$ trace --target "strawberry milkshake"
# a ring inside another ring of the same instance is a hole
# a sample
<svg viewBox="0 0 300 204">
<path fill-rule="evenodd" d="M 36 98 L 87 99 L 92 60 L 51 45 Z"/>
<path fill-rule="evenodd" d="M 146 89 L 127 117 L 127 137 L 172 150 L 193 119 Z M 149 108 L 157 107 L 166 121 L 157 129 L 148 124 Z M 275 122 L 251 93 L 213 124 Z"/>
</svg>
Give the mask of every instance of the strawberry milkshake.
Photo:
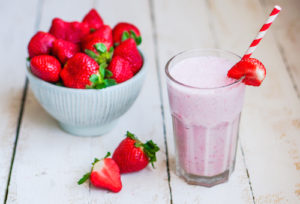
<svg viewBox="0 0 300 204">
<path fill-rule="evenodd" d="M 242 109 L 245 87 L 241 80 L 237 80 L 227 77 L 227 71 L 241 58 L 232 53 L 219 50 L 193 50 L 180 53 L 171 59 L 166 66 L 167 82 L 169 99 L 173 122 L 176 156 L 176 167 L 177 173 L 181 176 L 189 183 L 206 186 L 210 186 L 227 181 L 234 168 L 237 144 L 240 115 Z"/>
</svg>

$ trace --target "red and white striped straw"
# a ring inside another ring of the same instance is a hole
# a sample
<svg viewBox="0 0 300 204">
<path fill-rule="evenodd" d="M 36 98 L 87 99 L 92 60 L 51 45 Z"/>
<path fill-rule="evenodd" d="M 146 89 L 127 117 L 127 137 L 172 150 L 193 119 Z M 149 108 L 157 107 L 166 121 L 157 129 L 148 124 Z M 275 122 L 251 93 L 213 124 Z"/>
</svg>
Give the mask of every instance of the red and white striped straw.
<svg viewBox="0 0 300 204">
<path fill-rule="evenodd" d="M 278 15 L 281 9 L 281 7 L 277 5 L 276 5 L 269 16 L 267 20 L 260 30 L 256 37 L 253 41 L 248 49 L 244 55 L 243 58 L 249 58 L 252 54 L 256 48 L 259 43 L 262 39 L 268 30 L 271 25 Z"/>
</svg>

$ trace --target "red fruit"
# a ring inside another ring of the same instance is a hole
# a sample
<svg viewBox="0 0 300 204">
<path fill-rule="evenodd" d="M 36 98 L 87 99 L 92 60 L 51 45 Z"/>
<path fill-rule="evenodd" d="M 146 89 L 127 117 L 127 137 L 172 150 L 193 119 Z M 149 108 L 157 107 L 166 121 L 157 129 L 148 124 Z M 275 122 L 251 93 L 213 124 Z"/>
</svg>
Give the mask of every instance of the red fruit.
<svg viewBox="0 0 300 204">
<path fill-rule="evenodd" d="M 116 48 L 114 52 L 114 56 L 119 56 L 129 61 L 130 62 L 133 74 L 136 74 L 141 68 L 143 64 L 143 59 L 140 53 L 137 48 L 136 44 L 134 40 L 130 38 L 124 41 L 118 46 Z"/>
<path fill-rule="evenodd" d="M 34 57 L 30 60 L 30 64 L 32 73 L 41 79 L 42 79 L 45 81 L 51 82 L 55 83 L 55 82 L 59 81 L 59 77 L 61 70 L 61 65 L 59 61 L 54 57 L 49 55 L 40 55 Z"/>
<path fill-rule="evenodd" d="M 28 49 L 29 57 L 31 58 L 38 55 L 49 54 L 50 54 L 51 49 L 55 40 L 55 38 L 54 36 L 50 34 L 45 32 L 39 31 L 32 37 L 28 45 Z"/>
<path fill-rule="evenodd" d="M 95 74 L 98 75 L 99 73 L 99 66 L 96 61 L 87 55 L 83 53 L 76 53 L 74 56 L 67 61 L 60 75 L 62 79 L 65 86 L 68 87 L 73 88 L 84 89 L 88 86 L 92 86 L 92 82 L 90 80 L 91 75 Z"/>
<path fill-rule="evenodd" d="M 232 78 L 237 79 L 244 77 L 243 82 L 248 85 L 256 86 L 260 86 L 260 85 L 266 76 L 266 70 L 263 64 L 258 60 L 254 58 L 244 58 L 236 64 L 228 71 L 227 75 Z"/>
<path fill-rule="evenodd" d="M 117 83 L 121 83 L 133 77 L 133 72 L 132 72 L 130 63 L 125 59 L 119 56 L 114 56 L 111 61 L 108 68 L 112 73 L 113 75 L 111 78 L 116 80 Z"/>
<path fill-rule="evenodd" d="M 151 140 L 146 142 L 145 144 L 139 141 L 132 133 L 128 132 L 127 133 L 127 137 L 122 141 L 114 152 L 113 157 L 113 158 L 118 165 L 121 173 L 126 173 L 138 171 L 143 169 L 147 166 L 150 161 L 153 167 L 153 162 L 157 161 L 156 160 L 156 152 L 159 151 L 159 147 Z"/>
<path fill-rule="evenodd" d="M 82 184 L 83 183 L 90 178 L 91 183 L 96 187 L 107 189 L 113 192 L 118 192 L 122 189 L 122 185 L 120 175 L 120 171 L 118 166 L 114 160 L 110 158 L 106 158 L 111 154 L 109 152 L 103 160 L 95 159 L 91 172 L 88 173 L 83 176 L 78 182 L 78 184 Z"/>
<path fill-rule="evenodd" d="M 138 46 L 141 42 L 141 37 L 139 29 L 134 25 L 129 23 L 123 22 L 119 22 L 113 29 L 113 41 L 116 43 L 120 43 L 124 40 L 122 40 L 122 37 L 124 33 L 125 32 L 129 33 L 128 34 L 126 38 L 133 38 L 136 42 Z"/>
<path fill-rule="evenodd" d="M 52 22 L 51 28 L 50 28 L 49 32 L 56 37 L 56 38 L 61 39 L 75 43 L 79 43 L 88 33 L 89 35 L 89 29 L 90 31 L 88 24 L 84 23 L 76 22 L 66 22 L 59 18 L 54 18 Z"/>
<path fill-rule="evenodd" d="M 88 24 L 89 28 L 92 29 L 98 29 L 102 27 L 103 25 L 103 21 L 101 17 L 97 11 L 98 10 L 92 9 L 91 9 L 87 15 L 83 18 L 83 22 Z"/>
<path fill-rule="evenodd" d="M 105 39 L 101 37 L 97 37 L 96 35 L 96 37 L 89 39 L 90 40 L 83 43 L 82 44 L 81 49 L 82 47 L 82 51 L 85 51 L 86 49 L 91 50 L 96 53 L 97 53 L 97 51 L 95 47 L 96 44 L 99 43 L 103 43 L 106 47 L 108 51 L 112 46 L 112 42 Z"/>
<path fill-rule="evenodd" d="M 113 44 L 112 35 L 112 30 L 109 25 L 103 25 L 101 28 L 95 31 L 83 38 L 81 43 L 83 44 L 87 42 L 96 37 L 102 38 L 103 39 L 107 41 L 108 43 L 109 41 L 111 45 Z"/>
<path fill-rule="evenodd" d="M 53 43 L 52 54 L 56 56 L 60 61 L 61 63 L 65 64 L 67 60 L 73 57 L 76 53 L 80 52 L 80 48 L 78 44 L 73 44 L 75 43 L 70 42 L 60 39 L 58 39 Z"/>
</svg>

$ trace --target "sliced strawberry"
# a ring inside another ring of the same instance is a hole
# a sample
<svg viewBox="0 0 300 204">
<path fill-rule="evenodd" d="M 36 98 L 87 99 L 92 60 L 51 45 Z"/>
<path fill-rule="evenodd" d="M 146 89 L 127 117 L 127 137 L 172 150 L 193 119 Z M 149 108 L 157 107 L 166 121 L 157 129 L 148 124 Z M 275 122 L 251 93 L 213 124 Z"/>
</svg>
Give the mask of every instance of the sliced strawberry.
<svg viewBox="0 0 300 204">
<path fill-rule="evenodd" d="M 107 189 L 113 192 L 119 192 L 122 188 L 122 184 L 121 180 L 119 167 L 113 159 L 106 157 L 110 156 L 110 155 L 109 151 L 108 153 L 104 158 L 100 160 L 96 158 L 92 164 L 93 166 L 91 172 L 88 173 L 83 176 L 78 182 L 78 184 L 82 184 L 83 183 L 90 178 L 91 183 L 96 187 L 101 188 Z"/>
<path fill-rule="evenodd" d="M 154 163 L 156 160 L 156 152 L 160 151 L 159 150 L 159 148 L 152 140 L 145 142 L 147 143 L 143 143 L 139 140 L 131 133 L 127 131 L 127 133 L 126 138 L 122 141 L 114 152 L 113 154 L 113 158 L 118 165 L 121 173 L 127 173 L 132 172 L 139 171 L 145 168 L 148 164 L 150 162 L 154 168 Z"/>
<path fill-rule="evenodd" d="M 133 74 L 136 74 L 141 68 L 143 64 L 143 59 L 140 53 L 137 48 L 136 44 L 134 40 L 130 38 L 124 41 L 118 46 L 116 48 L 114 52 L 114 56 L 119 56 L 129 61 L 130 62 Z"/>
<path fill-rule="evenodd" d="M 112 73 L 112 79 L 115 79 L 117 83 L 121 83 L 128 80 L 133 77 L 133 71 L 132 73 L 130 62 L 125 59 L 119 56 L 114 56 L 111 61 L 108 68 Z"/>
<path fill-rule="evenodd" d="M 41 79 L 42 79 L 49 82 L 54 82 L 52 83 L 59 81 L 59 77 L 61 70 L 61 65 L 59 61 L 54 57 L 49 55 L 41 55 L 33 57 L 30 61 L 30 64 L 32 73 Z"/>
<path fill-rule="evenodd" d="M 266 70 L 263 64 L 258 60 L 254 58 L 244 58 L 236 64 L 228 71 L 227 76 L 235 79 L 239 79 L 243 77 L 246 77 L 243 79 L 243 83 L 254 86 L 260 86 L 260 85 L 265 78 L 266 76 Z"/>
<path fill-rule="evenodd" d="M 98 37 L 106 41 L 111 45 L 113 44 L 112 34 L 112 30 L 109 25 L 103 25 L 102 27 L 86 36 L 86 37 L 83 38 L 81 43 L 84 44 L 92 39 L 96 37 Z"/>
<path fill-rule="evenodd" d="M 65 64 L 67 60 L 73 57 L 76 53 L 80 52 L 80 48 L 78 44 L 77 44 L 60 39 L 58 39 L 53 43 L 52 54 L 54 55 L 59 59 L 62 64 Z"/>
<path fill-rule="evenodd" d="M 55 38 L 54 36 L 50 34 L 45 32 L 39 31 L 32 37 L 28 45 L 28 49 L 29 57 L 31 58 L 38 55 L 49 54 L 50 54 L 51 49 L 55 40 Z"/>
<path fill-rule="evenodd" d="M 113 29 L 113 36 L 114 44 L 115 42 L 117 46 L 119 44 L 123 41 L 129 38 L 133 38 L 135 41 L 137 45 L 141 44 L 142 40 L 140 32 L 138 28 L 134 25 L 130 23 L 123 22 L 119 22 Z"/>
<path fill-rule="evenodd" d="M 50 33 L 56 37 L 56 38 L 61 39 L 75 43 L 78 43 L 88 34 L 90 33 L 88 24 L 84 23 L 76 22 L 66 22 L 59 18 L 54 18 L 52 22 L 51 29 L 50 27 L 49 33 Z"/>
<path fill-rule="evenodd" d="M 90 29 L 96 29 L 94 30 L 101 28 L 103 25 L 103 21 L 101 17 L 97 11 L 96 9 L 91 9 L 86 15 L 83 19 L 83 22 L 88 24 L 88 25 Z"/>
</svg>

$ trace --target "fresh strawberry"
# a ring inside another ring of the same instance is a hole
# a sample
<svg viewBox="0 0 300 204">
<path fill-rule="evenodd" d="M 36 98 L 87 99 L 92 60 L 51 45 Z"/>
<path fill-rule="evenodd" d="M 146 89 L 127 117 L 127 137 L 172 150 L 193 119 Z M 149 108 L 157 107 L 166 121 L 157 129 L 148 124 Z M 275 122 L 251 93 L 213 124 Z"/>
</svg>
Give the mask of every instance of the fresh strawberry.
<svg viewBox="0 0 300 204">
<path fill-rule="evenodd" d="M 134 25 L 129 23 L 123 22 L 119 22 L 113 29 L 113 38 L 114 42 L 118 45 L 119 44 L 123 41 L 129 38 L 133 38 L 138 46 L 142 41 L 141 35 L 139 29 Z"/>
<path fill-rule="evenodd" d="M 97 11 L 98 10 L 92 9 L 91 9 L 87 15 L 83 18 L 83 22 L 88 24 L 89 28 L 92 29 L 96 29 L 94 30 L 101 28 L 103 25 L 103 21 L 101 17 Z"/>
<path fill-rule="evenodd" d="M 106 50 L 109 50 L 112 46 L 112 41 L 108 40 L 105 39 L 101 37 L 96 36 L 92 38 L 87 41 L 83 42 L 81 46 L 83 52 L 84 51 L 87 49 L 92 51 L 96 53 L 97 53 L 97 51 L 95 47 L 96 44 L 101 43 L 105 45 L 106 46 Z"/>
<path fill-rule="evenodd" d="M 65 64 L 67 60 L 73 57 L 76 53 L 80 52 L 80 48 L 78 44 L 77 44 L 60 39 L 58 39 L 53 43 L 52 54 L 54 55 L 59 59 L 62 64 Z"/>
<path fill-rule="evenodd" d="M 159 151 L 159 147 L 151 140 L 146 142 L 145 144 L 140 141 L 131 133 L 127 131 L 127 137 L 122 141 L 114 152 L 113 157 L 112 157 L 118 165 L 121 173 L 126 173 L 138 171 L 144 169 L 148 164 L 150 162 L 154 168 L 154 164 L 153 164 L 156 160 L 156 152 Z"/>
<path fill-rule="evenodd" d="M 111 61 L 108 68 L 112 73 L 112 78 L 116 80 L 117 83 L 121 83 L 133 77 L 133 72 L 132 72 L 130 63 L 125 59 L 119 56 L 114 56 Z"/>
<path fill-rule="evenodd" d="M 75 43 L 79 43 L 90 31 L 89 32 L 89 27 L 87 23 L 73 22 L 66 22 L 59 18 L 54 18 L 52 22 L 51 28 L 50 28 L 49 32 L 56 37 L 56 38 L 61 39 Z"/>
<path fill-rule="evenodd" d="M 244 77 L 243 82 L 248 85 L 256 86 L 260 86 L 260 85 L 266 76 L 266 70 L 263 64 L 258 60 L 254 58 L 244 58 L 236 64 L 228 71 L 227 75 L 232 78 L 237 79 Z"/>
<path fill-rule="evenodd" d="M 28 49 L 29 57 L 31 58 L 38 55 L 49 54 L 50 54 L 51 49 L 55 40 L 55 38 L 54 36 L 50 34 L 45 32 L 39 31 L 32 37 L 28 45 Z"/>
<path fill-rule="evenodd" d="M 93 75 L 99 75 L 99 66 L 96 61 L 95 61 L 90 57 L 87 55 L 83 53 L 77 53 L 71 58 L 67 61 L 61 73 L 61 77 L 63 82 L 66 87 L 84 89 L 88 86 L 92 86 L 92 81 L 90 81 L 90 77 Z"/>
<path fill-rule="evenodd" d="M 136 44 L 134 40 L 130 38 L 124 41 L 118 46 L 116 48 L 114 52 L 114 56 L 119 56 L 129 61 L 131 65 L 133 74 L 136 74 L 141 68 L 143 64 L 143 59 L 140 53 L 137 48 Z"/>
<path fill-rule="evenodd" d="M 49 55 L 39 55 L 34 57 L 30 60 L 31 72 L 38 77 L 46 81 L 55 83 L 55 82 L 59 81 L 59 77 L 61 70 L 61 65 L 59 61 L 54 57 Z"/>
<path fill-rule="evenodd" d="M 82 184 L 89 179 L 93 186 L 105 189 L 107 189 L 113 192 L 119 192 L 122 188 L 122 184 L 120 175 L 120 171 L 118 166 L 114 160 L 110 158 L 108 158 L 110 155 L 109 151 L 106 156 L 102 159 L 100 160 L 96 158 L 92 164 L 92 167 L 91 172 L 89 172 L 82 177 L 78 182 L 79 185 Z"/>
<path fill-rule="evenodd" d="M 112 34 L 112 30 L 109 25 L 103 25 L 102 27 L 86 36 L 86 37 L 83 38 L 81 43 L 84 44 L 92 39 L 96 37 L 98 37 L 104 40 L 109 43 L 110 47 L 113 43 Z"/>
</svg>

